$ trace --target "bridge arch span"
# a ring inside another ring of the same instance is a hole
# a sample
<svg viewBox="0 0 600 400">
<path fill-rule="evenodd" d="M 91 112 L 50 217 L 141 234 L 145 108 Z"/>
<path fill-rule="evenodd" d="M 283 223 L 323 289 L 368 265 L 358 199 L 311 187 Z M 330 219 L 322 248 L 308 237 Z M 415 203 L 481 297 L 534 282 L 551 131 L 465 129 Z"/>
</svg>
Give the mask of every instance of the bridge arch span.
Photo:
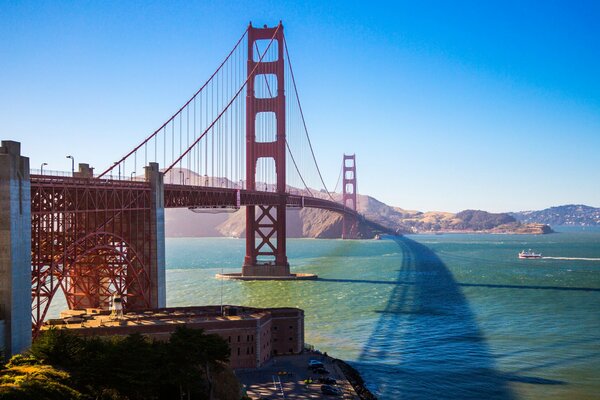
<svg viewBox="0 0 600 400">
<path fill-rule="evenodd" d="M 107 309 L 111 296 L 117 296 L 122 298 L 126 307 L 151 309 L 152 303 L 150 296 L 151 279 L 147 270 L 134 246 L 123 237 L 112 232 L 98 231 L 85 235 L 66 249 L 49 264 L 40 269 L 44 272 L 33 277 L 32 298 L 32 308 L 34 332 L 38 330 L 46 317 L 52 301 L 59 289 L 64 293 L 69 309 L 101 308 Z"/>
</svg>

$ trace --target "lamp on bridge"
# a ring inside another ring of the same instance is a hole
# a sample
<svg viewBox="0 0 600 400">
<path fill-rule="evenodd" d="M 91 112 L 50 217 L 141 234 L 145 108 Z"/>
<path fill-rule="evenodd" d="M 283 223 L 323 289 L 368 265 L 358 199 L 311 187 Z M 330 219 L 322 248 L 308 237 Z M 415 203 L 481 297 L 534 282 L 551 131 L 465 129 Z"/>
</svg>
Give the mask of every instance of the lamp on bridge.
<svg viewBox="0 0 600 400">
<path fill-rule="evenodd" d="M 71 168 L 72 176 L 74 176 L 74 157 L 71 155 L 67 155 L 66 157 L 67 159 L 71 159 L 72 169 Z"/>
<path fill-rule="evenodd" d="M 134 178 L 134 174 L 135 176 L 136 171 L 132 171 L 130 175 L 131 180 L 135 179 Z"/>
<path fill-rule="evenodd" d="M 42 163 L 40 167 L 40 175 L 43 175 L 43 167 L 49 165 L 46 163 Z"/>
</svg>

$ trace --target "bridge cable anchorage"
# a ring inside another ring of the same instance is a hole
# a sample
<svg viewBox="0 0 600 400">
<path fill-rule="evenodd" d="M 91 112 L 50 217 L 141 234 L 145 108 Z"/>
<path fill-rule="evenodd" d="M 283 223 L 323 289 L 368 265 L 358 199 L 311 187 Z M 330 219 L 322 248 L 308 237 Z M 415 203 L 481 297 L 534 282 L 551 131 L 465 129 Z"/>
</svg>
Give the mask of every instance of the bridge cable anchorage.
<svg viewBox="0 0 600 400">
<path fill-rule="evenodd" d="M 234 47 L 215 71 L 209 78 L 183 106 L 175 113 L 162 125 L 136 147 L 100 174 L 97 178 L 101 178 L 114 169 L 118 165 L 123 162 L 129 157 L 143 146 L 144 146 L 171 122 L 174 121 L 177 116 L 208 86 L 230 58 L 242 42 L 246 36 L 249 28 L 247 28 L 237 42 Z M 156 143 L 155 141 L 155 154 L 156 152 Z M 163 150 L 166 152 L 166 145 Z M 165 139 L 166 141 L 166 134 Z"/>
<path fill-rule="evenodd" d="M 308 142 L 309 146 L 320 180 L 323 185 L 325 190 L 332 201 L 336 201 L 328 189 L 325 183 L 316 158 L 310 137 L 308 131 L 307 126 L 302 107 L 300 101 L 296 83 L 295 78 L 292 67 L 286 40 L 283 40 L 288 64 L 295 94 L 298 106 L 304 129 Z"/>
<path fill-rule="evenodd" d="M 295 168 L 305 188 L 310 195 L 314 197 L 312 192 L 306 183 L 301 173 L 297 163 L 293 154 L 288 141 L 286 137 L 285 143 L 289 154 Z M 274 97 L 269 83 L 266 74 L 262 74 L 268 91 L 270 97 L 272 98 Z M 257 42 L 254 42 L 255 48 L 258 54 L 260 53 Z M 266 48 L 263 54 L 266 53 L 267 49 Z"/>
<path fill-rule="evenodd" d="M 237 98 L 242 91 L 246 86 L 250 78 L 253 78 L 255 73 L 263 58 L 266 52 L 271 46 L 280 27 L 279 25 L 275 31 L 273 36 L 270 41 L 265 51 L 256 64 L 251 72 L 246 79 L 242 85 L 228 103 L 226 107 L 221 111 L 215 119 L 204 131 L 192 144 L 188 149 L 179 156 L 169 167 L 164 170 L 164 173 L 170 172 L 173 167 L 183 159 L 191 150 L 206 134 L 216 124 L 231 105 Z"/>
</svg>

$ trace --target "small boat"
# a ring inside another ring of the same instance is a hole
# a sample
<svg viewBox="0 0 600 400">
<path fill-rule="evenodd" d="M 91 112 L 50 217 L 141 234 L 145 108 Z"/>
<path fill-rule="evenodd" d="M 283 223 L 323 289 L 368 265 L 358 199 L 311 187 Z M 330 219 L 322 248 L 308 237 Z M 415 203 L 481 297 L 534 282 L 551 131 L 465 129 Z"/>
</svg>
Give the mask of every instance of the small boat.
<svg viewBox="0 0 600 400">
<path fill-rule="evenodd" d="M 518 254 L 518 258 L 523 259 L 535 259 L 542 258 L 542 257 L 541 253 L 535 253 L 530 249 L 527 251 L 523 250 Z"/>
<path fill-rule="evenodd" d="M 378 234 L 377 233 L 373 239 L 376 240 L 381 240 L 381 236 Z"/>
</svg>

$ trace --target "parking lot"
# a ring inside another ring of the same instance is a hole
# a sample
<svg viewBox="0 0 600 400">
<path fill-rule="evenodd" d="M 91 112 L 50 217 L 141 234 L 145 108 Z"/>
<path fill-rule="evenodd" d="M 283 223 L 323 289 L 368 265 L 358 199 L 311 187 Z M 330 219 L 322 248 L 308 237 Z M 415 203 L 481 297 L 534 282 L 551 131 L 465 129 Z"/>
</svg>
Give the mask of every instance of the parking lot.
<svg viewBox="0 0 600 400">
<path fill-rule="evenodd" d="M 347 399 L 359 399 L 354 390 L 339 368 L 333 364 L 331 358 L 318 354 L 307 353 L 299 355 L 276 356 L 266 365 L 258 369 L 236 371 L 237 378 L 246 386 L 247 395 L 253 399 Z M 342 395 L 324 395 L 321 391 L 322 383 L 318 383 L 318 377 L 329 376 L 337 380 L 337 384 L 332 386 L 340 388 Z M 315 359 L 323 362 L 325 368 L 331 372 L 329 375 L 320 375 L 307 368 L 310 359 Z M 313 383 L 304 383 L 308 378 L 312 378 Z"/>
</svg>

